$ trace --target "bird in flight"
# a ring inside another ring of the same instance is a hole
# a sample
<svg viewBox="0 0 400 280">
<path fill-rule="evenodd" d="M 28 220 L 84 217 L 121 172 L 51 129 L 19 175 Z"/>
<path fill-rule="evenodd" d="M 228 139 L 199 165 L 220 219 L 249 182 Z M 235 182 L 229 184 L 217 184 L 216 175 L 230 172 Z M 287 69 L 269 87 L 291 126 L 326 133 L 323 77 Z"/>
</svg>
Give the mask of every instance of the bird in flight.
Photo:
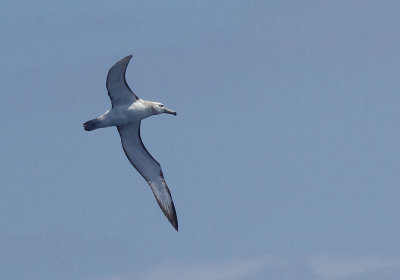
<svg viewBox="0 0 400 280">
<path fill-rule="evenodd" d="M 120 136 L 124 152 L 130 162 L 149 184 L 151 188 L 159 206 L 176 231 L 178 231 L 178 222 L 176 212 L 170 191 L 165 181 L 160 164 L 152 157 L 143 144 L 140 134 L 140 128 L 141 120 L 151 116 L 164 113 L 171 114 L 176 116 L 176 112 L 165 107 L 162 103 L 144 100 L 137 97 L 127 84 L 125 77 L 126 69 L 132 55 L 130 55 L 118 61 L 115 65 L 110 68 L 107 77 L 106 85 L 110 99 L 113 107 L 100 116 L 84 123 L 83 126 L 86 131 L 91 131 L 100 128 L 116 126 Z"/>
</svg>

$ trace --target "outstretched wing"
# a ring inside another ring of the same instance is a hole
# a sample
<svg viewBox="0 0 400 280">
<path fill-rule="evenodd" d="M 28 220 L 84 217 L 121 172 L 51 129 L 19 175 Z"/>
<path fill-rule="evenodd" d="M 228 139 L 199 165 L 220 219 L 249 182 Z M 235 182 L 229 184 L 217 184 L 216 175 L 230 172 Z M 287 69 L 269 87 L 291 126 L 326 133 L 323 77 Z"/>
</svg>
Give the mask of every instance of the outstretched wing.
<svg viewBox="0 0 400 280">
<path fill-rule="evenodd" d="M 176 230 L 178 230 L 178 223 L 175 209 L 171 194 L 165 181 L 163 175 L 160 164 L 152 157 L 143 144 L 140 135 L 140 120 L 136 123 L 117 127 L 121 138 L 123 149 L 129 161 L 144 178 L 148 182 L 161 209 L 169 221 Z"/>
<path fill-rule="evenodd" d="M 126 69 L 129 62 L 133 55 L 130 55 L 118 61 L 115 65 L 111 67 L 108 73 L 107 78 L 106 85 L 110 99 L 111 99 L 112 107 L 123 105 L 130 105 L 139 98 L 132 92 L 132 91 L 127 84 L 125 77 Z"/>
</svg>

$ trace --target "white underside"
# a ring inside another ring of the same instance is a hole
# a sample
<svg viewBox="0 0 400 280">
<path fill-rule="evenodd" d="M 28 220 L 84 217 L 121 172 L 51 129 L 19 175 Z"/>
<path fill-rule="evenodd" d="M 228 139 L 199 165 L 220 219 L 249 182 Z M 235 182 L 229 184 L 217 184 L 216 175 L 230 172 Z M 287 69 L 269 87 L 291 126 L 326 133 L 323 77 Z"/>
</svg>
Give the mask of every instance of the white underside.
<svg viewBox="0 0 400 280">
<path fill-rule="evenodd" d="M 117 106 L 107 111 L 102 115 L 97 118 L 99 121 L 99 127 L 122 126 L 128 125 L 132 123 L 137 123 L 142 120 L 156 113 L 151 109 L 151 101 L 144 100 L 142 99 L 138 99 L 133 103 L 129 106 Z"/>
</svg>

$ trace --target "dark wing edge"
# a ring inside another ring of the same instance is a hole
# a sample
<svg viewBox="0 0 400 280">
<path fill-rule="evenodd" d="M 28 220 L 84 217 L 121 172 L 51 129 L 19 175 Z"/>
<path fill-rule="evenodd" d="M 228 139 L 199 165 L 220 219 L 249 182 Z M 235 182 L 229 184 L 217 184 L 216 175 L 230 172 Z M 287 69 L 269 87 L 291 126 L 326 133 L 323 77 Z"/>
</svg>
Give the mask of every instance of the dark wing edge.
<svg viewBox="0 0 400 280">
<path fill-rule="evenodd" d="M 152 190 L 153 193 L 160 208 L 168 220 L 177 232 L 178 230 L 178 221 L 175 208 L 170 191 L 165 181 L 162 170 L 160 165 L 147 150 L 142 141 L 140 134 L 140 126 L 141 122 L 139 120 L 137 135 L 142 148 L 153 161 L 158 165 L 160 174 L 156 180 L 151 180 L 144 175 L 135 164 L 133 159 L 129 155 L 125 147 L 122 139 L 121 128 L 117 127 L 118 132 L 119 132 L 124 153 L 132 165 L 138 172 L 147 182 Z"/>
<path fill-rule="evenodd" d="M 111 101 L 113 101 L 111 93 L 112 89 L 109 84 L 111 79 L 110 78 L 112 74 L 117 74 L 118 77 L 119 75 L 119 78 L 123 77 L 122 81 L 128 92 L 137 100 L 138 98 L 133 91 L 132 91 L 127 83 L 126 78 L 126 70 L 128 65 L 130 61 L 133 56 L 129 55 L 125 57 L 116 62 L 116 64 L 111 67 L 108 72 L 106 80 L 106 87 Z M 120 71 L 123 70 L 121 74 L 117 72 Z M 123 67 L 120 70 L 119 67 Z M 113 73 L 116 72 L 118 73 Z"/>
<path fill-rule="evenodd" d="M 158 204 L 161 209 L 168 220 L 175 229 L 177 232 L 178 230 L 178 221 L 175 208 L 170 191 L 165 181 L 161 170 L 160 179 L 161 180 L 151 181 L 147 181 L 150 186 L 152 190 Z"/>
</svg>

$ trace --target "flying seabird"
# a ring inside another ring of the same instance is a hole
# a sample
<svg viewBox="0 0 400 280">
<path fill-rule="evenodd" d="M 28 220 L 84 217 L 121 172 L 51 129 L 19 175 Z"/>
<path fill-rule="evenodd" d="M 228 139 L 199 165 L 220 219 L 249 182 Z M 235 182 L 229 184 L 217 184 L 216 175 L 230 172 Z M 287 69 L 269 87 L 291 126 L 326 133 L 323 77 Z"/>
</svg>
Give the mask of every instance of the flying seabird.
<svg viewBox="0 0 400 280">
<path fill-rule="evenodd" d="M 87 131 L 105 127 L 116 126 L 121 138 L 122 147 L 128 159 L 138 172 L 140 173 L 150 186 L 161 209 L 174 228 L 178 231 L 178 223 L 174 205 L 170 191 L 164 179 L 160 164 L 152 157 L 143 144 L 140 134 L 140 128 L 141 120 L 151 116 L 164 113 L 171 114 L 176 116 L 176 112 L 165 107 L 162 103 L 144 100 L 137 97 L 127 84 L 125 77 L 126 69 L 132 55 L 130 55 L 118 61 L 114 66 L 110 68 L 107 76 L 106 87 L 113 107 L 97 118 L 88 121 L 83 124 L 84 129 Z"/>
</svg>

